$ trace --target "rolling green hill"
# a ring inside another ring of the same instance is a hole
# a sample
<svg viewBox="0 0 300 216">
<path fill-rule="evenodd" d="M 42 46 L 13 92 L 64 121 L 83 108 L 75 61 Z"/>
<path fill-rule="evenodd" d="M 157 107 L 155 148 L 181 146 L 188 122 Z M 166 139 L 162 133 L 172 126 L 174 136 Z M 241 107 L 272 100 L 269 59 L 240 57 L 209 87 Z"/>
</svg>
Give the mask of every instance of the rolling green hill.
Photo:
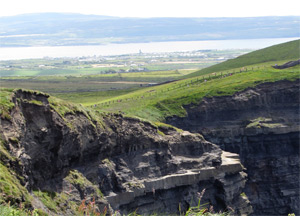
<svg viewBox="0 0 300 216">
<path fill-rule="evenodd" d="M 129 115 L 136 116 L 153 121 L 164 121 L 166 117 L 175 115 L 184 117 L 186 114 L 185 110 L 182 106 L 194 103 L 192 104 L 197 104 L 201 102 L 202 98 L 206 97 L 230 95 L 238 91 L 241 91 L 249 87 L 253 87 L 264 82 L 273 82 L 281 80 L 295 80 L 300 78 L 300 67 L 298 66 L 282 70 L 274 69 L 270 66 L 252 71 L 230 74 L 224 74 L 217 73 L 216 76 L 207 75 L 203 77 L 192 78 L 174 82 L 159 86 L 146 88 L 127 94 L 109 99 L 95 105 L 96 109 L 100 111 L 117 112 L 121 111 Z"/>
<path fill-rule="evenodd" d="M 296 40 L 276 45 L 259 50 L 240 56 L 234 59 L 229 60 L 224 62 L 198 71 L 187 75 L 182 78 L 189 78 L 203 75 L 224 70 L 227 70 L 246 66 L 251 65 L 262 63 L 274 61 L 278 61 L 295 59 L 295 60 L 300 58 L 300 53 L 299 49 L 300 45 L 300 40 Z"/>
<path fill-rule="evenodd" d="M 271 66 L 277 63 L 280 65 L 292 60 L 299 58 L 299 40 L 290 42 L 274 46 L 239 57 L 230 61 L 225 62 L 209 68 L 205 73 L 194 73 L 194 77 L 181 80 L 162 85 L 149 87 L 120 96 L 108 99 L 95 104 L 94 107 L 100 111 L 119 112 L 123 112 L 126 114 L 136 116 L 153 121 L 163 121 L 166 117 L 175 115 L 180 116 L 185 116 L 186 112 L 183 107 L 184 105 L 200 103 L 203 97 L 231 95 L 237 91 L 241 91 L 249 87 L 253 87 L 264 82 L 273 82 L 281 80 L 295 80 L 300 78 L 300 67 L 299 65 L 282 70 L 276 69 Z"/>
</svg>

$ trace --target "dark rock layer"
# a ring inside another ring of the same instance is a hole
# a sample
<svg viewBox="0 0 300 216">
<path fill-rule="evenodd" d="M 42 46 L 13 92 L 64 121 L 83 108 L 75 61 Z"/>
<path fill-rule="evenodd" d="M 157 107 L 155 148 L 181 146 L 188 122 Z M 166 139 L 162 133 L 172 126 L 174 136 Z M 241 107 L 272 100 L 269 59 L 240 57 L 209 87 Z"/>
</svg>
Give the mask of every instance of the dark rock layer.
<svg viewBox="0 0 300 216">
<path fill-rule="evenodd" d="M 278 69 L 283 69 L 295 66 L 300 64 L 300 59 L 295 61 L 290 61 L 282 65 L 276 65 L 272 67 Z"/>
<path fill-rule="evenodd" d="M 168 119 L 166 122 L 182 129 L 203 134 L 206 139 L 217 144 L 224 150 L 237 153 L 240 155 L 242 163 L 247 168 L 248 180 L 246 186 L 246 192 L 254 208 L 254 215 L 286 215 L 289 213 L 299 214 L 299 117 L 299 79 L 293 82 L 289 81 L 281 81 L 273 83 L 267 83 L 259 85 L 255 88 L 250 88 L 230 96 L 206 98 L 199 104 L 185 107 L 188 114 L 186 118 L 173 117 Z"/>
<path fill-rule="evenodd" d="M 0 133 L 7 143 L 7 147 L 11 154 L 20 161 L 19 173 L 24 179 L 24 185 L 29 191 L 36 190 L 64 193 L 68 198 L 63 211 L 57 211 L 56 214 L 72 214 L 73 210 L 66 207 L 70 201 L 78 203 L 86 199 L 92 200 L 94 198 L 99 210 L 108 207 L 113 210 L 119 210 L 124 213 L 132 212 L 138 209 L 138 213 L 178 213 L 180 204 L 182 212 L 192 205 L 196 205 L 198 201 L 197 193 L 206 188 L 202 202 L 213 206 L 215 210 L 226 210 L 230 207 L 234 209 L 236 214 L 248 213 L 252 211 L 247 198 L 241 195 L 246 181 L 246 176 L 237 155 L 222 151 L 218 146 L 206 141 L 201 135 L 177 130 L 173 128 L 160 128 L 149 123 L 117 114 L 97 115 L 77 107 L 70 112 L 70 105 L 50 101 L 48 96 L 20 90 L 14 93 L 13 100 L 15 105 L 10 114 L 11 120 L 1 119 Z M 49 213 L 55 214 L 34 197 L 33 205 L 43 209 Z M 100 195 L 99 188 L 103 192 L 104 198 Z M 69 110 L 62 115 L 63 110 Z"/>
</svg>

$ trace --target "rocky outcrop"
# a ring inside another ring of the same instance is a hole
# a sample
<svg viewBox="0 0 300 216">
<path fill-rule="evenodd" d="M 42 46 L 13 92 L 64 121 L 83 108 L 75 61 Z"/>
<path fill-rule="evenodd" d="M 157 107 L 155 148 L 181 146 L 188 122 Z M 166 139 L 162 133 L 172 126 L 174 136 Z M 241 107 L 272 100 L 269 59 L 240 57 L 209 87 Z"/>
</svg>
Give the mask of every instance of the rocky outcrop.
<svg viewBox="0 0 300 216">
<path fill-rule="evenodd" d="M 65 215 L 74 213 L 81 202 L 91 202 L 96 204 L 97 210 L 101 211 L 106 208 L 110 211 L 119 210 L 123 213 L 133 212 L 137 209 L 138 213 L 147 214 L 153 212 L 166 214 L 179 212 L 179 205 L 182 212 L 189 207 L 198 203 L 198 192 L 205 190 L 202 202 L 213 206 L 216 211 L 232 209 L 237 215 L 250 213 L 252 209 L 247 198 L 241 195 L 246 182 L 246 175 L 237 155 L 223 151 L 217 146 L 207 141 L 200 135 L 178 130 L 172 127 L 156 126 L 150 123 L 118 114 L 99 114 L 65 102 L 57 100 L 41 93 L 19 90 L 12 93 L 13 105 L 9 112 L 11 117 L 1 119 L 0 133 L 5 144 L 4 146 L 19 163 L 13 166 L 24 187 L 32 194 L 32 205 L 51 214 Z M 41 197 L 50 196 L 56 203 L 56 207 L 44 202 Z M 11 163 L 7 159 L 6 164 Z"/>
<path fill-rule="evenodd" d="M 244 166 L 247 169 L 248 179 L 246 186 L 246 192 L 254 208 L 254 215 L 286 215 L 289 213 L 299 214 L 299 133 L 299 80 L 294 81 L 280 81 L 273 83 L 265 83 L 253 88 L 249 88 L 243 91 L 230 96 L 206 98 L 197 105 L 185 106 L 188 114 L 186 118 L 173 117 L 168 119 L 166 122 L 183 129 L 203 134 L 206 139 L 219 145 L 223 150 L 238 153 Z"/>
<path fill-rule="evenodd" d="M 273 68 L 280 69 L 284 69 L 295 66 L 300 64 L 300 59 L 295 61 L 290 61 L 282 65 L 277 65 L 273 66 Z"/>
</svg>

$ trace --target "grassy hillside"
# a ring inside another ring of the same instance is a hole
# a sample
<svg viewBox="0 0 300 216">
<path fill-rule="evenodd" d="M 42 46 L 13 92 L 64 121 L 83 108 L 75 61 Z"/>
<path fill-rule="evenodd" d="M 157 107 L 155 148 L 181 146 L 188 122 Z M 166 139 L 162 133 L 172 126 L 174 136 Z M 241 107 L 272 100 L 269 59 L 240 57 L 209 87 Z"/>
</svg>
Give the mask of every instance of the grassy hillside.
<svg viewBox="0 0 300 216">
<path fill-rule="evenodd" d="M 300 44 L 300 40 L 296 40 L 276 45 L 259 50 L 240 56 L 234 59 L 229 60 L 224 62 L 198 71 L 184 76 L 184 78 L 189 78 L 198 76 L 203 75 L 214 72 L 247 66 L 247 65 L 251 65 L 268 62 L 272 61 L 277 62 L 275 61 L 289 60 L 293 59 L 295 60 L 300 58 L 300 49 L 299 51 Z"/>
<path fill-rule="evenodd" d="M 300 67 L 298 66 L 282 70 L 278 70 L 268 66 L 257 68 L 252 71 L 237 72 L 233 73 L 229 72 L 221 72 L 200 77 L 192 78 L 178 81 L 159 86 L 146 88 L 107 100 L 101 102 L 100 104 L 96 105 L 96 109 L 102 111 L 117 112 L 121 111 L 129 115 L 139 116 L 139 117 L 153 121 L 164 121 L 165 117 L 174 115 L 181 116 L 185 116 L 186 113 L 183 106 L 193 103 L 195 104 L 200 103 L 203 97 L 221 96 L 226 95 L 231 95 L 236 92 L 243 90 L 249 87 L 253 87 L 261 83 L 268 82 L 272 82 L 280 80 L 295 80 L 300 78 Z"/>
<path fill-rule="evenodd" d="M 282 70 L 275 69 L 271 66 L 276 64 L 280 65 L 292 60 L 300 59 L 300 40 L 293 41 L 273 46 L 247 54 L 189 75 L 187 77 L 191 76 L 193 78 L 188 78 L 163 85 L 146 88 L 116 97 L 99 102 L 95 107 L 101 111 L 117 112 L 121 111 L 129 115 L 133 115 L 153 121 L 163 121 L 166 117 L 175 115 L 180 116 L 185 116 L 186 112 L 183 107 L 184 105 L 200 103 L 202 98 L 216 96 L 231 95 L 237 91 L 241 91 L 249 87 L 253 87 L 261 83 L 268 82 L 273 82 L 281 80 L 295 80 L 300 78 L 300 65 Z"/>
</svg>

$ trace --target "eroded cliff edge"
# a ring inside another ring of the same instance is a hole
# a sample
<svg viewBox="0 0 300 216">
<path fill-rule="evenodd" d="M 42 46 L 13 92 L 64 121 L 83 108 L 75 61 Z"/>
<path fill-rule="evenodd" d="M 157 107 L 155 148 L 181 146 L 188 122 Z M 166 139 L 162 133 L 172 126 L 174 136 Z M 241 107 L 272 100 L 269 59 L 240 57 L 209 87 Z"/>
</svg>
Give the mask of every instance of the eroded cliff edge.
<svg viewBox="0 0 300 216">
<path fill-rule="evenodd" d="M 9 201 L 13 204 L 25 203 L 28 208 L 32 207 L 39 208 L 51 215 L 61 215 L 74 214 L 82 201 L 95 203 L 99 212 L 106 208 L 110 211 L 119 210 L 125 214 L 136 210 L 141 214 L 158 213 L 178 213 L 179 204 L 182 210 L 197 204 L 197 193 L 206 189 L 202 202 L 213 206 L 216 211 L 232 208 L 237 215 L 250 213 L 252 210 L 247 197 L 241 195 L 246 181 L 246 175 L 237 155 L 223 151 L 217 146 L 207 141 L 200 135 L 178 130 L 167 126 L 157 126 L 145 121 L 116 114 L 101 114 L 86 110 L 84 108 L 54 99 L 45 94 L 30 91 L 19 90 L 11 92 L 11 101 L 2 111 L 0 132 L 1 136 L 1 172 L 8 177 L 1 182 L 2 195 L 0 202 Z M 54 204 L 50 203 L 45 197 L 50 197 Z M 17 192 L 12 192 L 15 187 Z"/>
<path fill-rule="evenodd" d="M 300 114 L 299 109 L 299 94 L 300 90 L 299 80 L 294 81 L 282 81 L 261 84 L 254 88 L 249 88 L 243 91 L 230 96 L 206 98 L 198 104 L 189 105 L 185 107 L 188 114 L 185 118 L 174 117 L 168 118 L 167 123 L 189 131 L 203 134 L 206 139 L 220 146 L 223 150 L 238 153 L 242 162 L 247 169 L 248 179 L 246 186 L 246 192 L 254 209 L 254 215 L 286 215 L 289 213 L 299 214 L 299 179 L 299 118 Z"/>
</svg>

